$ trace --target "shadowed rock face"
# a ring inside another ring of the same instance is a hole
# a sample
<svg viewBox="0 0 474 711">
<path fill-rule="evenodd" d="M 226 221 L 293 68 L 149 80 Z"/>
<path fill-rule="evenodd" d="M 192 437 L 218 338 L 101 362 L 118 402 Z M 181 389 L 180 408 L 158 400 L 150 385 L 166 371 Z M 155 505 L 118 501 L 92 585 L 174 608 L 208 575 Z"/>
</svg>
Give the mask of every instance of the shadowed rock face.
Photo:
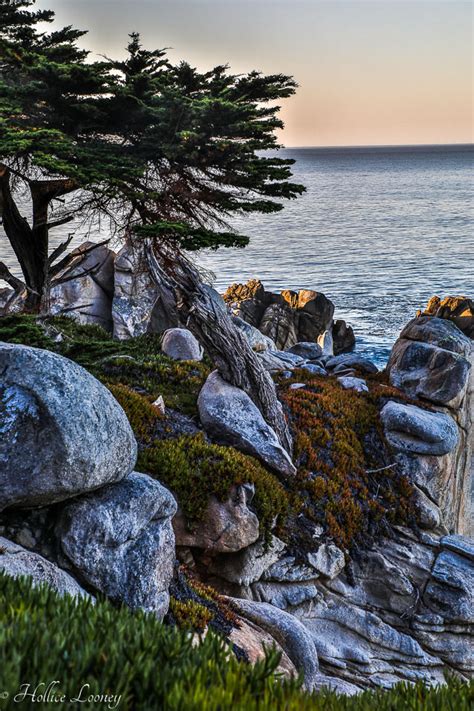
<svg viewBox="0 0 474 711">
<path fill-rule="evenodd" d="M 65 506 L 56 527 L 56 533 L 64 553 L 72 565 L 88 583 L 114 600 L 122 602 L 133 608 L 141 608 L 154 613 L 161 618 L 166 614 L 169 602 L 169 586 L 172 576 L 175 557 L 175 541 L 171 520 L 176 511 L 176 503 L 171 493 L 157 482 L 144 474 L 132 473 L 122 481 L 80 498 Z"/>
<path fill-rule="evenodd" d="M 0 508 L 43 505 L 63 500 L 121 479 L 132 470 L 136 460 L 136 441 L 124 412 L 108 390 L 84 369 L 67 359 L 47 351 L 14 344 L 0 344 L 0 371 L 2 375 L 0 390 Z"/>
</svg>

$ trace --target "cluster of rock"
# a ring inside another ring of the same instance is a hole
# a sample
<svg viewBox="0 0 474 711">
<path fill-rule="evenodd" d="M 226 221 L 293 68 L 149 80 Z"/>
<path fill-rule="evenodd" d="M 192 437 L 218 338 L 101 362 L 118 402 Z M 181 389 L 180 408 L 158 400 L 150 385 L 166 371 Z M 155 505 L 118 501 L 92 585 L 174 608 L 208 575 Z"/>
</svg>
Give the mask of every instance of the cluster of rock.
<svg viewBox="0 0 474 711">
<path fill-rule="evenodd" d="M 259 280 L 251 280 L 245 284 L 232 284 L 224 294 L 224 300 L 230 307 L 234 315 L 257 329 L 271 340 L 278 350 L 287 350 L 300 342 L 316 342 L 321 345 L 325 354 L 337 354 L 353 350 L 355 343 L 355 337 L 352 328 L 342 320 L 333 321 L 335 306 L 323 293 L 310 290 L 301 290 L 297 292 L 285 290 L 279 294 L 266 291 Z"/>
<path fill-rule="evenodd" d="M 243 624 L 230 638 L 254 659 L 262 654 L 262 644 L 274 643 L 282 652 L 282 670 L 303 672 L 307 688 L 330 686 L 350 695 L 368 687 L 389 686 L 400 680 L 442 682 L 446 668 L 466 678 L 474 675 L 474 543 L 467 538 L 472 520 L 469 501 L 473 427 L 473 342 L 451 321 L 426 315 L 410 321 L 393 347 L 388 367 L 389 382 L 405 395 L 406 402 L 388 398 L 380 414 L 395 457 L 415 487 L 420 514 L 420 531 L 396 526 L 392 536 L 370 544 L 359 559 L 348 564 L 346 554 L 314 526 L 314 547 L 302 561 L 277 535 L 265 542 L 252 502 L 254 487 L 249 482 L 233 487 L 226 502 L 211 497 L 201 525 L 190 533 L 171 493 L 150 476 L 135 472 L 136 443 L 125 415 L 110 393 L 82 368 L 50 352 L 18 345 L 0 344 L 0 569 L 11 575 L 29 574 L 36 582 L 45 582 L 63 593 L 94 596 L 96 592 L 164 617 L 176 557 L 203 575 L 220 592 L 231 597 Z M 265 299 L 241 298 L 244 307 L 234 319 L 267 367 L 291 378 L 298 367 L 321 376 L 337 378 L 342 388 L 368 389 L 367 375 L 377 372 L 373 363 L 354 352 L 335 355 L 327 347 L 333 313 L 322 296 L 307 300 L 299 297 L 287 306 L 277 301 L 269 302 L 256 325 L 256 305 Z M 297 473 L 292 461 L 249 397 L 212 372 L 198 397 L 200 425 L 213 441 L 225 443 L 256 457 L 284 481 Z M 201 359 L 203 350 L 187 330 L 162 321 L 159 327 L 170 326 L 163 340 L 163 350 L 175 359 Z M 261 333 L 262 318 L 271 305 L 295 311 L 296 342 L 280 340 L 279 332 Z M 325 305 L 326 315 L 316 330 L 312 302 Z M 123 273 L 137 275 L 136 265 L 123 260 Z M 124 310 L 124 332 L 130 322 L 132 310 Z M 140 323 L 140 310 L 133 312 L 133 324 Z M 296 380 L 290 388 L 308 387 Z"/>
<path fill-rule="evenodd" d="M 72 260 L 58 277 L 49 293 L 49 312 L 54 315 L 66 314 L 75 318 L 81 323 L 99 325 L 118 339 L 126 339 L 148 333 L 159 333 L 182 326 L 174 294 L 167 284 L 157 282 L 156 274 L 151 273 L 148 260 L 149 246 L 145 239 L 138 242 L 126 243 L 117 254 L 105 244 L 84 243 L 72 252 Z M 309 290 L 297 292 L 285 291 L 278 294 L 265 291 L 260 281 L 253 280 L 244 285 L 231 285 L 224 295 L 224 299 L 234 317 L 234 322 L 247 336 L 255 351 L 286 351 L 299 342 L 318 342 L 326 356 L 353 350 L 355 342 L 353 330 L 342 320 L 334 320 L 334 305 L 324 294 Z M 0 315 L 21 311 L 25 296 L 7 288 L 0 290 Z"/>
<path fill-rule="evenodd" d="M 99 591 L 134 608 L 141 607 L 163 617 L 168 608 L 168 590 L 174 567 L 174 536 L 171 520 L 176 510 L 176 503 L 170 492 L 148 476 L 134 472 L 137 453 L 136 441 L 125 414 L 109 391 L 81 367 L 51 352 L 19 345 L 0 344 L 0 435 L 0 523 L 24 548 L 3 542 L 0 551 L 0 569 L 16 575 L 28 573 L 37 583 L 46 582 L 61 592 L 84 594 Z"/>
</svg>

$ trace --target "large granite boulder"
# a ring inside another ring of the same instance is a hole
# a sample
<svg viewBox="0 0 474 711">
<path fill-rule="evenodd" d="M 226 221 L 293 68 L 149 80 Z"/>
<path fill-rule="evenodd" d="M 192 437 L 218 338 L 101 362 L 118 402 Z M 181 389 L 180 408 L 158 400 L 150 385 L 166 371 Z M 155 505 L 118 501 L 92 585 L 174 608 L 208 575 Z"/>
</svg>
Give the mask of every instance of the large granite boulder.
<svg viewBox="0 0 474 711">
<path fill-rule="evenodd" d="M 133 472 L 119 483 L 106 486 L 99 491 L 83 496 L 64 506 L 56 526 L 56 532 L 64 555 L 87 583 L 113 600 L 124 603 L 132 608 L 140 608 L 152 612 L 161 618 L 166 614 L 169 602 L 169 586 L 173 573 L 175 558 L 175 540 L 171 520 L 176 511 L 176 503 L 170 492 L 158 482 L 146 475 Z"/>
<path fill-rule="evenodd" d="M 392 350 L 387 368 L 391 384 L 402 389 L 411 396 L 422 398 L 436 404 L 456 409 L 460 406 L 467 390 L 471 367 L 469 359 L 473 343 L 452 322 L 442 319 L 427 317 L 420 317 L 413 320 L 404 328 Z"/>
<path fill-rule="evenodd" d="M 203 350 L 196 338 L 189 329 L 181 328 L 173 328 L 165 331 L 161 344 L 162 352 L 174 360 L 194 360 L 198 361 L 202 360 L 203 354 Z"/>
<path fill-rule="evenodd" d="M 132 243 L 128 243 L 119 251 L 115 260 L 114 289 L 114 295 L 112 307 L 113 333 L 115 338 L 124 339 L 150 333 L 160 333 L 166 330 L 180 325 L 176 302 L 172 290 L 165 283 L 157 283 L 155 276 L 151 274 L 148 262 L 149 241 L 145 240 L 140 240 Z"/>
<path fill-rule="evenodd" d="M 0 508 L 40 506 L 63 500 L 120 480 L 132 470 L 136 461 L 137 447 L 133 433 L 124 412 L 110 392 L 84 369 L 67 359 L 48 351 L 19 345 L 0 343 L 0 369 L 2 376 L 0 387 Z"/>
<path fill-rule="evenodd" d="M 442 455 L 451 452 L 457 444 L 459 436 L 457 425 L 450 415 L 440 412 L 433 412 L 411 405 L 406 405 L 390 401 L 385 404 L 381 412 L 381 419 L 383 423 L 387 440 L 394 449 L 404 452 L 409 452 L 420 454 Z"/>
<path fill-rule="evenodd" d="M 198 408 L 201 422 L 207 433 L 220 443 L 230 445 L 243 452 L 256 457 L 273 470 L 285 477 L 294 475 L 296 470 L 288 454 L 281 445 L 275 432 L 265 421 L 257 407 L 246 393 L 224 381 L 217 371 L 213 371 L 208 377 L 198 397 Z"/>
<path fill-rule="evenodd" d="M 23 547 L 5 538 L 0 535 L 0 572 L 11 577 L 28 577 L 34 586 L 47 586 L 53 589 L 59 594 L 73 597 L 92 598 L 70 574 L 42 556 Z"/>
<path fill-rule="evenodd" d="M 64 270 L 57 277 L 58 283 L 54 282 L 49 295 L 49 308 L 52 315 L 59 314 L 64 312 L 81 323 L 99 325 L 108 331 L 112 331 L 112 300 L 114 292 L 114 268 L 115 252 L 102 243 L 96 245 L 92 242 L 85 242 L 71 252 L 72 260 Z"/>
<path fill-rule="evenodd" d="M 239 317 L 253 326 L 258 327 L 266 307 L 271 303 L 271 296 L 265 290 L 262 284 L 259 280 L 253 279 L 244 284 L 239 284 L 235 283 L 228 287 L 223 296 L 225 302 L 229 307 L 234 315 Z"/>
<path fill-rule="evenodd" d="M 199 523 L 190 529 L 181 511 L 173 518 L 173 525 L 176 541 L 176 545 L 202 549 L 208 552 L 217 553 L 230 553 L 246 549 L 259 538 L 259 521 L 256 514 L 248 507 L 254 495 L 254 487 L 250 484 L 233 487 L 226 501 L 220 501 L 214 496 L 210 497 L 207 507 Z"/>
</svg>

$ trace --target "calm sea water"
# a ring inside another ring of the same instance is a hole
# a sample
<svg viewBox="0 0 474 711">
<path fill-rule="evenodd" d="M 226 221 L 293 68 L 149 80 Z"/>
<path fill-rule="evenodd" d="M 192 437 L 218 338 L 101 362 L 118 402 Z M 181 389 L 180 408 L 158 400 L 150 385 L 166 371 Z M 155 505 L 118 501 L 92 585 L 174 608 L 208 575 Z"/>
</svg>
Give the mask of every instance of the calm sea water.
<svg viewBox="0 0 474 711">
<path fill-rule="evenodd" d="M 467 294 L 474 297 L 474 217 L 473 146 L 324 149 L 303 148 L 282 150 L 279 155 L 296 159 L 293 178 L 307 187 L 304 197 L 287 203 L 284 211 L 271 216 L 259 216 L 236 221 L 234 225 L 252 238 L 246 250 L 221 250 L 200 255 L 200 264 L 216 273 L 215 284 L 221 290 L 232 282 L 257 277 L 271 290 L 309 288 L 324 292 L 336 304 L 336 316 L 346 319 L 355 329 L 359 349 L 383 361 L 402 327 L 432 295 Z"/>
<path fill-rule="evenodd" d="M 279 155 L 296 159 L 293 178 L 307 187 L 304 197 L 288 203 L 283 211 L 274 215 L 248 217 L 234 222 L 234 227 L 252 238 L 247 249 L 225 249 L 199 254 L 198 263 L 215 274 L 214 285 L 222 291 L 232 282 L 258 278 L 271 290 L 310 288 L 324 292 L 336 304 L 336 317 L 347 319 L 355 329 L 359 349 L 382 362 L 401 328 L 432 295 L 467 294 L 474 296 L 474 215 L 473 146 L 326 149 L 303 148 L 282 150 Z M 0 257 L 17 272 L 14 258 L 4 237 L 0 233 Z M 55 231 L 51 247 L 63 240 L 71 225 Z M 79 244 L 85 237 L 85 229 L 79 229 L 73 244 Z"/>
</svg>

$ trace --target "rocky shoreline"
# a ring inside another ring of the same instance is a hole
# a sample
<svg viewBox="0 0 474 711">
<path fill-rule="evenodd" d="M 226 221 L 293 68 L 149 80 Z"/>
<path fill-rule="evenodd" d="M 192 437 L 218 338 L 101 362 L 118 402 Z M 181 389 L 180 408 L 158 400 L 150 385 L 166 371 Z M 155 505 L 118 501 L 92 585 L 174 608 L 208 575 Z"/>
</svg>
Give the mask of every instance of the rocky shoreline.
<svg viewBox="0 0 474 711">
<path fill-rule="evenodd" d="M 11 576 L 26 575 L 67 595 L 93 598 L 97 595 L 149 612 L 171 625 L 192 613 L 206 628 L 217 629 L 251 662 L 263 657 L 265 644 L 274 644 L 281 653 L 280 670 L 285 676 L 303 672 L 306 689 L 329 687 L 349 695 L 403 681 L 442 683 L 447 670 L 467 679 L 474 676 L 474 552 L 471 492 L 474 404 L 473 302 L 466 298 L 433 302 L 401 331 L 384 372 L 353 350 L 356 338 L 349 325 L 334 319 L 334 305 L 322 294 L 311 291 L 268 293 L 258 280 L 229 288 L 220 302 L 273 378 L 294 438 L 293 452 L 287 452 L 250 397 L 209 367 L 200 344 L 180 321 L 173 295 L 149 276 L 138 248 L 125 247 L 117 256 L 102 245 L 89 251 L 68 280 L 51 292 L 51 314 L 68 313 L 81 340 L 59 320 L 14 315 L 22 302 L 3 292 L 4 319 L 0 319 L 0 433 L 0 570 Z M 77 364 L 86 353 L 89 371 Z M 102 325 L 116 340 L 93 329 Z"/>
</svg>

